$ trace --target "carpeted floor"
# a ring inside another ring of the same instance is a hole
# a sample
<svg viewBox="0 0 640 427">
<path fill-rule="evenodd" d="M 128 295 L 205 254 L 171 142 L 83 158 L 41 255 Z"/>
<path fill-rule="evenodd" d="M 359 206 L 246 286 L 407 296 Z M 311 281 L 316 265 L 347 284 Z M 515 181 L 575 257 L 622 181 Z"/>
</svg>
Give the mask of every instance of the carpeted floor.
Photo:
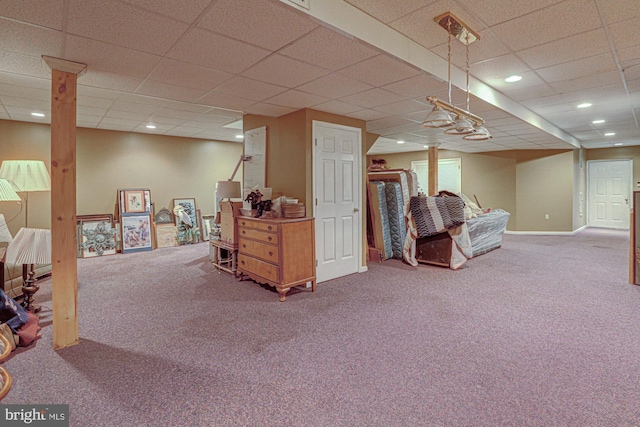
<svg viewBox="0 0 640 427">
<path fill-rule="evenodd" d="M 277 293 L 250 281 L 238 281 L 212 270 L 206 244 L 156 250 L 152 252 L 78 260 L 80 345 L 53 352 L 50 309 L 42 313 L 43 336 L 34 346 L 17 350 L 5 365 L 14 377 L 14 386 L 2 403 L 69 403 L 72 426 L 626 426 L 640 426 L 640 287 L 628 284 L 628 233 L 588 229 L 572 237 L 505 235 L 502 248 L 471 260 L 459 271 L 421 265 L 417 269 L 395 260 L 369 264 L 369 272 L 319 284 L 316 294 L 304 289 L 290 291 L 284 304 L 278 301 Z M 50 278 L 36 296 L 36 301 L 51 308 Z"/>
</svg>

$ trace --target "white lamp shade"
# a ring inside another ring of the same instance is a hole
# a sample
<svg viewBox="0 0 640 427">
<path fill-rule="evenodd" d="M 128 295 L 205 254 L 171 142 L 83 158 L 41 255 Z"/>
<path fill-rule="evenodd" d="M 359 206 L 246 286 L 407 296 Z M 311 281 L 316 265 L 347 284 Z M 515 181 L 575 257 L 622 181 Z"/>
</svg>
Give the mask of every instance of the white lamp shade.
<svg viewBox="0 0 640 427">
<path fill-rule="evenodd" d="M 12 241 L 12 236 L 9 230 L 7 225 L 3 214 L 0 214 L 0 243 L 11 243 Z"/>
<path fill-rule="evenodd" d="M 6 179 L 0 178 L 0 201 L 21 201 L 21 199 L 15 190 L 12 184 Z"/>
<path fill-rule="evenodd" d="M 425 128 L 439 128 L 451 126 L 455 123 L 454 121 L 448 113 L 440 109 L 436 106 L 427 116 L 423 122 L 422 122 L 421 126 Z"/>
<path fill-rule="evenodd" d="M 470 140 L 475 141 L 488 140 L 493 138 L 492 136 L 487 129 L 483 126 L 479 126 L 477 127 L 476 127 L 473 133 L 463 136 L 464 141 L 465 140 Z"/>
<path fill-rule="evenodd" d="M 42 191 L 49 191 L 51 187 L 49 174 L 43 161 L 29 160 L 4 160 L 0 166 L 0 177 L 12 182 L 19 192 Z"/>
<path fill-rule="evenodd" d="M 21 228 L 13 239 L 6 252 L 6 262 L 17 264 L 51 264 L 52 241 L 50 230 L 31 228 Z"/>
<path fill-rule="evenodd" d="M 219 181 L 217 184 L 216 197 L 220 199 L 229 198 L 241 198 L 242 196 L 241 183 L 238 181 Z"/>
</svg>

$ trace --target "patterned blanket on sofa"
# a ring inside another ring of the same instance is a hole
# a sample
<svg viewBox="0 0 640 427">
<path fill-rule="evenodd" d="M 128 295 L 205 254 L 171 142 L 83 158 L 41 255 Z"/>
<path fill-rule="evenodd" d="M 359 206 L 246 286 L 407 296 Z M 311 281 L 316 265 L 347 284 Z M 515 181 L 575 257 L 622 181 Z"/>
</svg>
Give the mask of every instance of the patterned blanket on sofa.
<svg viewBox="0 0 640 427">
<path fill-rule="evenodd" d="M 460 197 L 454 196 L 449 196 L 443 197 L 437 196 L 431 197 L 419 196 L 410 198 L 410 210 L 416 226 L 418 237 L 427 237 L 441 233 L 461 225 L 465 223 L 464 208 L 464 202 Z"/>
</svg>

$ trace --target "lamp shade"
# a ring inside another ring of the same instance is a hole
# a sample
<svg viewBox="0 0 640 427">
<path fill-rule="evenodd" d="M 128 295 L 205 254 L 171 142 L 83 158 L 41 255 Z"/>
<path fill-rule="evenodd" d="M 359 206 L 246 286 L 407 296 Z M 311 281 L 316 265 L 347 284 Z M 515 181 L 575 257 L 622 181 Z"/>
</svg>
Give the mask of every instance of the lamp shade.
<svg viewBox="0 0 640 427">
<path fill-rule="evenodd" d="M 7 180 L 3 178 L 0 178 L 0 201 L 21 201 L 21 199 L 15 190 L 12 184 Z"/>
<path fill-rule="evenodd" d="M 421 126 L 425 128 L 438 128 L 447 127 L 453 125 L 454 121 L 448 113 L 442 110 L 436 106 L 434 106 L 433 110 L 430 112 L 422 123 Z"/>
<path fill-rule="evenodd" d="M 49 174 L 43 161 L 29 160 L 4 160 L 0 166 L 0 177 L 12 182 L 19 192 L 42 191 L 49 191 L 51 187 Z"/>
<path fill-rule="evenodd" d="M 217 186 L 216 197 L 220 199 L 227 198 L 242 198 L 241 183 L 238 181 L 218 181 Z"/>
<path fill-rule="evenodd" d="M 492 136 L 487 129 L 483 126 L 480 126 L 476 127 L 473 133 L 469 134 L 463 136 L 463 139 L 466 140 L 479 141 L 492 139 Z"/>
<path fill-rule="evenodd" d="M 12 241 L 12 236 L 10 232 L 6 223 L 6 221 L 3 214 L 0 214 L 0 243 L 11 243 Z"/>
<path fill-rule="evenodd" d="M 52 241 L 50 230 L 31 228 L 21 228 L 13 239 L 6 252 L 6 262 L 18 264 L 51 264 Z"/>
</svg>

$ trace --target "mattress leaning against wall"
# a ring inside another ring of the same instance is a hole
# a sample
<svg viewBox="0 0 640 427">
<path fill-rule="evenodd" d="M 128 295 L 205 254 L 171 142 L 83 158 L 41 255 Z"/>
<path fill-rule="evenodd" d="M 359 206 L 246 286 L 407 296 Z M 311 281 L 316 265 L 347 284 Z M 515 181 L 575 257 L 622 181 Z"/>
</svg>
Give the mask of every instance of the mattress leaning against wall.
<svg viewBox="0 0 640 427">
<path fill-rule="evenodd" d="M 402 259 L 403 246 L 406 235 L 406 226 L 404 212 L 401 185 L 397 182 L 385 182 L 385 187 L 386 201 L 389 220 L 389 224 L 391 239 L 393 254 L 393 258 Z"/>
<path fill-rule="evenodd" d="M 370 206 L 373 219 L 372 229 L 375 245 L 378 249 L 382 250 L 384 259 L 388 259 L 392 257 L 393 253 L 387 206 L 385 190 L 385 183 L 380 181 L 371 181 L 369 184 Z"/>
</svg>

